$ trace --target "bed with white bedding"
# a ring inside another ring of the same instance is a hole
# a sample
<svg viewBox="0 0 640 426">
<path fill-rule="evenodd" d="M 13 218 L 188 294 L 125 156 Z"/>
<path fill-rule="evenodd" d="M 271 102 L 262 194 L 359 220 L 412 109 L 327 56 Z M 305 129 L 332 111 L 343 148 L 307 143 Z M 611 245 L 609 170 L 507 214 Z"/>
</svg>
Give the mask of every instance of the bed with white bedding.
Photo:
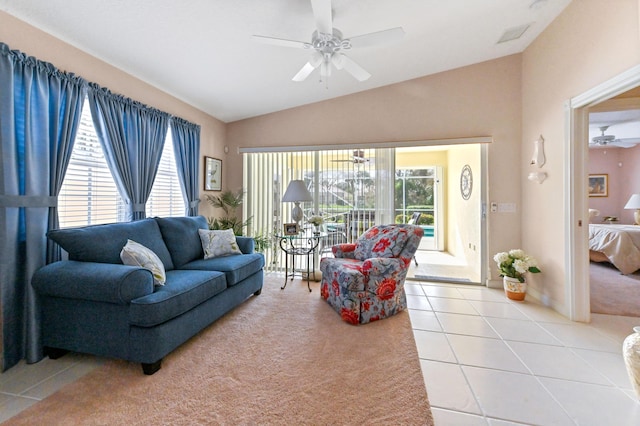
<svg viewBox="0 0 640 426">
<path fill-rule="evenodd" d="M 612 263 L 623 274 L 630 274 L 640 269 L 640 226 L 631 225 L 589 224 L 589 240 L 590 260 L 597 262 L 607 261 Z"/>
</svg>

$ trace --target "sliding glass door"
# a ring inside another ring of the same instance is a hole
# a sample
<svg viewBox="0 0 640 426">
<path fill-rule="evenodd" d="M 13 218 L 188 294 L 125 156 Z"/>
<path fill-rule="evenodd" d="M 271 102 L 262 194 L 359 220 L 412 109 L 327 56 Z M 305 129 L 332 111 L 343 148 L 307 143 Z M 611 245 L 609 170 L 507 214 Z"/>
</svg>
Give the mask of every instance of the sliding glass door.
<svg viewBox="0 0 640 426">
<path fill-rule="evenodd" d="M 265 254 L 269 270 L 279 269 L 282 264 L 281 254 L 275 245 L 273 236 L 282 232 L 283 224 L 291 222 L 291 203 L 282 203 L 281 199 L 290 181 L 296 179 L 303 180 L 313 197 L 313 202 L 300 203 L 305 216 L 300 225 L 308 228 L 307 219 L 314 214 L 324 217 L 324 230 L 331 238 L 325 243 L 346 242 L 354 241 L 364 230 L 377 223 L 393 223 L 395 214 L 393 210 L 394 178 L 394 150 L 390 148 L 380 149 L 360 149 L 289 152 L 244 153 L 244 181 L 246 193 L 244 217 L 252 219 L 247 234 L 253 236 L 262 236 L 272 242 Z"/>
<path fill-rule="evenodd" d="M 439 166 L 422 166 L 409 168 L 400 168 L 395 171 L 395 223 L 406 223 L 411 222 L 421 226 L 424 231 L 424 236 L 420 245 L 419 250 L 443 250 L 443 230 L 444 218 L 442 213 L 443 209 L 443 192 L 442 188 L 443 176 L 443 168 Z"/>
</svg>

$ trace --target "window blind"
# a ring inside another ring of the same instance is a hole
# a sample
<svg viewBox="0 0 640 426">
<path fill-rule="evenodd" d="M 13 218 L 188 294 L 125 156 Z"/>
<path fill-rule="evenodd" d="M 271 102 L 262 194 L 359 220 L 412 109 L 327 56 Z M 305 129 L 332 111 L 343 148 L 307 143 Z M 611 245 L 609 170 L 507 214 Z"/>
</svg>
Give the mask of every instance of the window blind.
<svg viewBox="0 0 640 426">
<path fill-rule="evenodd" d="M 123 200 L 120 196 L 110 171 L 107 165 L 101 145 L 97 137 L 91 116 L 89 104 L 85 97 L 81 119 L 72 154 L 62 187 L 58 199 L 58 207 L 60 228 L 116 222 L 124 220 L 125 213 Z"/>
<path fill-rule="evenodd" d="M 69 165 L 65 177 L 58 199 L 58 207 L 60 227 L 63 228 L 117 222 L 126 220 L 124 203 L 118 191 L 105 159 L 103 150 L 96 133 L 87 99 L 85 99 L 80 123 Z M 171 132 L 169 128 L 155 180 L 146 207 L 147 217 L 160 216 L 184 216 L 185 208 L 183 196 L 176 169 Z"/>
<path fill-rule="evenodd" d="M 185 205 L 181 187 L 179 181 L 175 161 L 171 129 L 169 128 L 164 146 L 162 155 L 152 189 L 146 205 L 146 213 L 147 217 L 162 216 L 162 217 L 175 216 L 185 216 Z"/>
</svg>

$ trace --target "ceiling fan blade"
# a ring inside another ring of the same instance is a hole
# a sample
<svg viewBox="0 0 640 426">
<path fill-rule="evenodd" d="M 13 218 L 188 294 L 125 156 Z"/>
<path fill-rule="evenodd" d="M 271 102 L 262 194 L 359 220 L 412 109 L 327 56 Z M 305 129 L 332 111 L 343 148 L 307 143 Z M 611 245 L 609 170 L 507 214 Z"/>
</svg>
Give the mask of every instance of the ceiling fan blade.
<svg viewBox="0 0 640 426">
<path fill-rule="evenodd" d="M 630 148 L 636 146 L 639 142 L 640 144 L 640 138 L 620 138 L 622 139 L 617 139 L 610 143 L 609 145 L 617 146 L 619 147 L 626 148 Z"/>
<path fill-rule="evenodd" d="M 349 39 L 351 46 L 355 48 L 368 47 L 382 44 L 399 40 L 403 38 L 405 33 L 402 27 L 397 27 L 389 29 L 352 37 Z"/>
<path fill-rule="evenodd" d="M 340 56 L 340 58 L 335 60 L 340 62 L 342 67 L 347 71 L 355 78 L 359 81 L 364 81 L 371 77 L 371 74 L 366 71 L 359 65 L 347 56 L 343 54 L 336 54 Z"/>
<path fill-rule="evenodd" d="M 617 142 L 628 143 L 630 143 L 636 144 L 640 143 L 640 137 L 636 137 L 634 138 L 622 138 L 614 140 Z"/>
<path fill-rule="evenodd" d="M 318 65 L 314 66 L 310 61 L 303 66 L 300 70 L 292 79 L 293 81 L 297 82 L 301 82 L 305 80 L 315 69 Z"/>
<path fill-rule="evenodd" d="M 314 18 L 315 19 L 316 27 L 319 33 L 333 34 L 331 0 L 311 0 Z"/>
<path fill-rule="evenodd" d="M 301 48 L 309 48 L 311 47 L 309 43 L 299 41 L 283 39 L 271 37 L 256 35 L 251 36 L 254 40 L 262 43 L 274 45 L 286 47 Z"/>
</svg>

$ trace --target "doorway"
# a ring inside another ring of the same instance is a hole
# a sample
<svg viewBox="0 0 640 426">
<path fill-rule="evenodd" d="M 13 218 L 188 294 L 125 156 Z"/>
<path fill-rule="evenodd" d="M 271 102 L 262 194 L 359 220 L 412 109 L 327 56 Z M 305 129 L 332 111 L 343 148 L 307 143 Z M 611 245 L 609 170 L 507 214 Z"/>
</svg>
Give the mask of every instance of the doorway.
<svg viewBox="0 0 640 426">
<path fill-rule="evenodd" d="M 264 248 L 268 271 L 280 271 L 283 265 L 282 256 L 272 238 L 282 232 L 283 226 L 291 222 L 290 205 L 282 202 L 282 196 L 289 182 L 294 179 L 304 181 L 313 201 L 301 203 L 305 218 L 300 222 L 304 231 L 309 217 L 319 215 L 323 218 L 323 231 L 328 236 L 319 249 L 319 255 L 331 255 L 330 246 L 335 243 L 352 242 L 372 224 L 405 223 L 409 217 L 403 213 L 415 210 L 425 216 L 423 226 L 429 229 L 423 245 L 409 271 L 410 277 L 432 281 L 482 283 L 487 272 L 482 269 L 486 237 L 486 224 L 483 206 L 485 189 L 483 175 L 485 170 L 487 137 L 445 141 L 450 145 L 378 147 L 319 147 L 297 152 L 285 151 L 253 152 L 249 149 L 244 151 L 244 184 L 246 199 L 243 205 L 244 216 L 252 219 L 246 234 L 273 242 Z M 410 190 L 403 195 L 405 202 L 395 205 L 397 184 L 406 184 L 409 179 L 419 183 L 423 191 L 423 197 L 415 197 Z M 461 174 L 464 169 L 465 194 L 461 194 Z"/>
<path fill-rule="evenodd" d="M 418 224 L 426 231 L 408 275 L 411 279 L 435 282 L 477 284 L 483 283 L 482 258 L 483 254 L 482 235 L 486 226 L 483 214 L 483 144 L 463 144 L 455 145 L 421 146 L 396 148 L 396 162 L 395 205 L 397 217 L 402 217 L 405 222 L 415 213 L 419 213 Z"/>
<path fill-rule="evenodd" d="M 572 321 L 590 322 L 590 292 L 588 242 L 588 227 L 582 225 L 588 223 L 588 204 L 587 177 L 588 144 L 584 142 L 588 140 L 589 108 L 640 85 L 640 64 L 623 73 L 570 100 L 567 104 L 567 113 L 565 117 L 565 126 L 568 130 L 565 144 L 567 155 L 564 169 L 566 178 L 564 182 L 566 194 L 570 194 L 566 202 L 566 209 L 569 213 L 565 220 L 565 235 L 567 243 L 565 281 L 565 298 L 568 302 L 568 316 Z"/>
</svg>

